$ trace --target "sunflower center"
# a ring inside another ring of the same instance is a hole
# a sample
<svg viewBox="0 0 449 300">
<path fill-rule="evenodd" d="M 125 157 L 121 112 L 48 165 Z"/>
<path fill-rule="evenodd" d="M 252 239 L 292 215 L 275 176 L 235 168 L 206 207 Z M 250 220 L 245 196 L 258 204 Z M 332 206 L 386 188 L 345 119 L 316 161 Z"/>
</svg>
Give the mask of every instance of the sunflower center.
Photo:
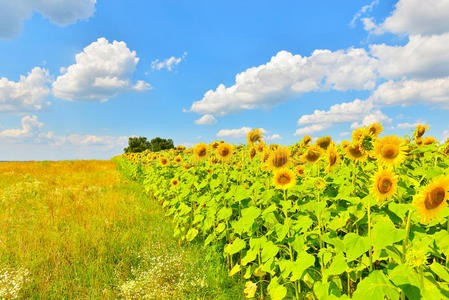
<svg viewBox="0 0 449 300">
<path fill-rule="evenodd" d="M 383 157 L 388 159 L 392 159 L 396 158 L 398 154 L 397 147 L 393 146 L 395 145 L 388 144 L 383 147 L 382 148 L 381 153 Z"/>
<path fill-rule="evenodd" d="M 200 149 L 199 149 L 197 153 L 198 153 L 198 156 L 202 157 L 206 155 L 207 151 L 206 148 L 202 148 Z"/>
<path fill-rule="evenodd" d="M 278 182 L 283 185 L 288 184 L 290 181 L 290 177 L 284 174 L 281 174 L 279 177 Z"/>
<path fill-rule="evenodd" d="M 444 200 L 445 199 L 446 191 L 441 187 L 437 187 L 433 189 L 426 195 L 425 201 L 424 201 L 426 209 L 434 209 L 440 205 Z"/>
<path fill-rule="evenodd" d="M 417 135 L 418 137 L 422 137 L 424 134 L 426 129 L 422 127 L 420 127 L 417 131 Z"/>
<path fill-rule="evenodd" d="M 337 159 L 337 157 L 336 153 L 330 153 L 329 158 L 329 165 L 332 166 L 336 163 Z"/>
<path fill-rule="evenodd" d="M 306 152 L 308 153 L 307 154 L 306 157 L 307 161 L 311 162 L 315 162 L 320 156 L 320 152 L 315 150 L 310 150 Z"/>
<path fill-rule="evenodd" d="M 225 148 L 226 149 L 222 149 L 220 152 L 220 154 L 222 157 L 226 157 L 229 153 L 229 149 Z"/>
<path fill-rule="evenodd" d="M 288 159 L 289 158 L 285 155 L 278 155 L 274 157 L 273 161 L 273 165 L 278 168 L 282 167 L 283 166 L 287 163 Z"/>
<path fill-rule="evenodd" d="M 353 146 L 355 147 L 351 147 L 350 146 L 349 151 L 351 155 L 352 156 L 356 158 L 358 158 L 362 156 L 363 156 L 363 154 L 360 150 L 359 146 L 357 145 Z"/>
<path fill-rule="evenodd" d="M 393 184 L 391 180 L 388 178 L 383 178 L 379 180 L 378 183 L 377 188 L 378 186 L 378 191 L 383 194 L 384 194 L 388 193 L 391 189 Z"/>
</svg>

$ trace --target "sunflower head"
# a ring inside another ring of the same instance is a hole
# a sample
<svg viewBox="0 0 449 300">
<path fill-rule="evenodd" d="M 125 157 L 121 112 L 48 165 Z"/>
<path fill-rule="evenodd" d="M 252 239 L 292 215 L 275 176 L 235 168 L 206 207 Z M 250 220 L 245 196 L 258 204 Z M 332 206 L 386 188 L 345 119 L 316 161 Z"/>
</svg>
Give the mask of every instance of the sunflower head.
<svg viewBox="0 0 449 300">
<path fill-rule="evenodd" d="M 175 150 L 182 151 L 186 150 L 186 147 L 182 145 L 179 145 L 175 148 L 177 149 Z"/>
<path fill-rule="evenodd" d="M 280 147 L 276 150 L 272 151 L 268 159 L 268 163 L 269 167 L 273 170 L 276 170 L 287 167 L 290 163 L 290 151 L 287 147 L 283 146 L 285 147 Z"/>
<path fill-rule="evenodd" d="M 344 148 L 345 148 L 350 145 L 350 142 L 348 140 L 345 140 L 341 141 L 340 145 Z"/>
<path fill-rule="evenodd" d="M 277 150 L 280 146 L 281 145 L 275 144 L 270 144 L 269 149 L 271 151 Z"/>
<path fill-rule="evenodd" d="M 429 130 L 429 126 L 425 125 L 423 125 L 419 124 L 419 126 L 418 124 L 414 133 L 414 136 L 417 138 L 421 138 L 425 133 L 428 128 Z"/>
<path fill-rule="evenodd" d="M 419 147 L 421 147 L 423 144 L 423 139 L 420 137 L 416 137 L 415 140 L 415 144 Z"/>
<path fill-rule="evenodd" d="M 362 161 L 366 159 L 367 158 L 367 154 L 364 148 L 358 143 L 353 143 L 351 144 L 350 144 L 345 148 L 344 149 L 346 153 L 351 160 L 358 161 Z"/>
<path fill-rule="evenodd" d="M 296 175 L 300 176 L 304 176 L 305 168 L 304 166 L 300 165 L 299 165 L 295 167 L 295 171 Z"/>
<path fill-rule="evenodd" d="M 182 157 L 178 155 L 178 157 L 177 155 L 174 159 L 174 162 L 178 164 L 182 162 L 183 161 Z"/>
<path fill-rule="evenodd" d="M 252 161 L 252 160 L 255 156 L 257 153 L 257 152 L 256 148 L 252 147 L 251 147 L 248 152 L 248 155 L 251 161 Z"/>
<path fill-rule="evenodd" d="M 163 167 L 165 167 L 169 165 L 169 160 L 165 157 L 161 156 L 159 159 L 160 165 Z"/>
<path fill-rule="evenodd" d="M 217 154 L 222 160 L 227 161 L 229 160 L 233 152 L 233 148 L 232 145 L 225 143 L 221 144 L 220 144 L 217 149 Z"/>
<path fill-rule="evenodd" d="M 428 136 L 423 139 L 423 144 L 425 145 L 429 145 L 435 143 L 437 141 L 434 137 L 430 136 Z"/>
<path fill-rule="evenodd" d="M 329 147 L 328 148 L 328 163 L 327 170 L 328 172 L 333 169 L 336 165 L 338 165 L 340 159 L 339 156 L 338 152 L 334 144 L 333 144 Z"/>
<path fill-rule="evenodd" d="M 322 154 L 322 151 L 320 147 L 315 144 L 308 148 L 302 156 L 302 160 L 305 162 L 309 163 L 313 163 L 312 164 L 318 161 Z"/>
<path fill-rule="evenodd" d="M 319 138 L 316 142 L 316 146 L 317 144 L 321 149 L 326 150 L 328 150 L 327 149 L 331 143 L 332 142 L 332 138 L 329 136 Z"/>
<path fill-rule="evenodd" d="M 179 184 L 179 180 L 177 178 L 173 178 L 170 183 L 172 187 L 177 187 Z"/>
<path fill-rule="evenodd" d="M 261 130 L 257 128 L 258 129 L 253 129 L 252 131 L 248 132 L 247 136 L 247 140 L 248 144 L 253 145 L 262 140 L 263 136 L 263 134 Z"/>
<path fill-rule="evenodd" d="M 376 140 L 374 148 L 376 156 L 379 162 L 384 163 L 382 164 L 397 166 L 402 163 L 405 158 L 405 150 L 406 146 L 401 139 L 396 136 L 387 136 L 380 139 Z"/>
<path fill-rule="evenodd" d="M 184 170 L 187 170 L 191 168 L 192 166 L 188 164 L 183 164 L 182 167 Z"/>
<path fill-rule="evenodd" d="M 417 207 L 418 212 L 421 216 L 421 222 L 428 222 L 438 216 L 447 204 L 449 185 L 449 177 L 445 176 L 442 176 L 434 180 L 420 191 L 415 197 L 413 202 L 413 206 Z"/>
<path fill-rule="evenodd" d="M 264 141 L 260 141 L 256 146 L 256 149 L 258 153 L 262 153 L 267 146 L 265 142 Z"/>
<path fill-rule="evenodd" d="M 304 146 L 307 146 L 312 140 L 312 138 L 311 137 L 306 135 L 306 136 L 303 137 L 302 142 Z"/>
<path fill-rule="evenodd" d="M 366 128 L 356 128 L 352 133 L 352 142 L 355 143 L 359 143 L 363 141 L 363 137 L 368 134 Z"/>
<path fill-rule="evenodd" d="M 274 184 L 276 188 L 284 190 L 290 188 L 296 184 L 295 174 L 289 169 L 285 168 L 281 168 L 275 172 L 273 179 Z"/>
<path fill-rule="evenodd" d="M 267 162 L 271 154 L 271 152 L 267 147 L 262 154 L 262 161 L 263 163 Z"/>
<path fill-rule="evenodd" d="M 372 193 L 378 201 L 383 201 L 388 198 L 391 198 L 395 193 L 397 189 L 398 178 L 392 171 L 388 170 L 380 169 L 374 176 L 371 188 Z"/>
<path fill-rule="evenodd" d="M 216 150 L 220 144 L 218 141 L 213 141 L 215 142 L 211 143 L 210 147 L 212 148 L 210 149 Z"/>
<path fill-rule="evenodd" d="M 369 126 L 368 126 L 367 130 L 369 134 L 375 138 L 376 138 L 382 133 L 383 129 L 383 127 L 381 123 L 377 122 L 378 123 L 374 123 Z"/>
<path fill-rule="evenodd" d="M 199 160 L 201 160 L 206 158 L 208 154 L 208 147 L 207 145 L 203 143 L 198 143 L 200 144 L 196 144 L 193 150 L 195 157 Z"/>
</svg>

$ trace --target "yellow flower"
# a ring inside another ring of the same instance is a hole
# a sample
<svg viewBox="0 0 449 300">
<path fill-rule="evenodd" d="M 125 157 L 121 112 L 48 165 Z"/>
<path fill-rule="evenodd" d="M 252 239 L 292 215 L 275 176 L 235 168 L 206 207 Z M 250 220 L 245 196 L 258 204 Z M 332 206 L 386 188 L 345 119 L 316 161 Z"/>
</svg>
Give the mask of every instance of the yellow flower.
<svg viewBox="0 0 449 300">
<path fill-rule="evenodd" d="M 274 150 L 270 155 L 268 159 L 268 163 L 269 167 L 273 170 L 277 170 L 286 167 L 290 164 L 290 150 L 286 147 L 284 145 L 284 147 Z"/>
<path fill-rule="evenodd" d="M 430 136 L 428 136 L 423 139 L 423 144 L 425 145 L 429 145 L 435 143 L 437 141 L 434 137 Z"/>
<path fill-rule="evenodd" d="M 195 157 L 199 160 L 205 159 L 207 157 L 208 151 L 208 147 L 207 145 L 203 143 L 198 143 L 200 144 L 196 144 L 193 150 L 194 152 Z"/>
<path fill-rule="evenodd" d="M 369 134 L 376 138 L 382 133 L 383 129 L 383 128 L 382 124 L 377 122 L 378 123 L 374 123 L 369 126 L 368 129 L 367 128 Z"/>
<path fill-rule="evenodd" d="M 344 148 L 345 148 L 350 145 L 350 142 L 348 140 L 345 140 L 341 141 L 340 145 Z"/>
<path fill-rule="evenodd" d="M 380 169 L 375 175 L 372 183 L 371 190 L 372 193 L 378 201 L 384 201 L 384 200 L 392 197 L 397 190 L 398 177 L 392 172 L 393 171 Z"/>
<path fill-rule="evenodd" d="M 428 128 L 429 130 L 429 126 L 425 125 L 419 125 L 421 124 L 417 125 L 414 135 L 417 138 L 421 138 L 425 133 Z"/>
<path fill-rule="evenodd" d="M 179 180 L 175 178 L 173 178 L 170 183 L 172 187 L 177 187 L 179 184 Z"/>
<path fill-rule="evenodd" d="M 175 150 L 182 151 L 186 150 L 186 147 L 182 145 L 179 145 L 175 148 L 177 149 Z"/>
<path fill-rule="evenodd" d="M 162 156 L 159 158 L 159 161 L 161 165 L 162 166 L 164 167 L 169 165 L 169 160 L 166 158 Z"/>
<path fill-rule="evenodd" d="M 211 149 L 216 150 L 220 144 L 219 142 L 215 141 L 210 145 L 211 147 Z"/>
<path fill-rule="evenodd" d="M 417 207 L 418 212 L 421 216 L 421 222 L 428 222 L 437 217 L 447 204 L 449 185 L 449 177 L 442 176 L 434 180 L 420 191 L 415 197 L 413 202 L 413 206 Z"/>
<path fill-rule="evenodd" d="M 174 162 L 178 164 L 182 162 L 183 161 L 182 157 L 178 155 L 178 157 L 177 155 L 174 159 Z"/>
<path fill-rule="evenodd" d="M 376 156 L 379 162 L 389 165 L 397 166 L 402 163 L 405 158 L 405 154 L 406 146 L 401 139 L 396 136 L 387 136 L 380 139 L 376 140 L 374 148 Z"/>
<path fill-rule="evenodd" d="M 248 144 L 252 145 L 262 140 L 263 136 L 263 135 L 260 129 L 253 129 L 252 131 L 248 132 L 247 137 Z"/>
<path fill-rule="evenodd" d="M 267 146 L 265 142 L 263 141 L 262 141 L 258 143 L 256 147 L 257 152 L 262 153 L 265 149 Z"/>
<path fill-rule="evenodd" d="M 182 167 L 184 170 L 187 170 L 191 168 L 192 166 L 187 164 L 183 164 Z"/>
<path fill-rule="evenodd" d="M 289 169 L 285 168 L 282 168 L 275 172 L 273 180 L 276 188 L 284 190 L 290 188 L 296 184 L 295 174 Z"/>
<path fill-rule="evenodd" d="M 336 148 L 335 147 L 333 143 L 332 145 L 328 147 L 328 163 L 327 170 L 328 172 L 332 169 L 337 165 L 338 165 L 340 158 Z"/>
<path fill-rule="evenodd" d="M 352 136 L 352 142 L 354 143 L 358 143 L 362 142 L 365 135 L 367 135 L 367 131 L 366 128 L 357 128 L 357 129 L 353 131 Z"/>
<path fill-rule="evenodd" d="M 253 281 L 249 281 L 245 283 L 245 287 L 244 292 L 246 298 L 252 298 L 254 297 L 257 290 L 257 284 L 252 282 Z"/>
<path fill-rule="evenodd" d="M 324 136 L 326 137 L 322 137 L 317 140 L 316 143 L 321 149 L 326 150 L 328 150 L 327 149 L 331 143 L 332 142 L 332 138 L 329 136 Z"/>
<path fill-rule="evenodd" d="M 251 147 L 248 152 L 248 155 L 251 161 L 252 161 L 252 160 L 257 153 L 257 150 L 255 148 Z"/>
<path fill-rule="evenodd" d="M 367 157 L 366 151 L 364 149 L 360 144 L 357 143 L 353 144 L 350 144 L 345 148 L 344 149 L 349 158 L 356 161 L 362 161 L 366 159 Z"/>
<path fill-rule="evenodd" d="M 229 160 L 233 152 L 233 148 L 232 145 L 224 143 L 222 144 L 220 144 L 217 149 L 217 153 L 220 158 L 225 161 Z"/>
<path fill-rule="evenodd" d="M 298 176 L 304 176 L 305 168 L 304 166 L 300 165 L 299 165 L 295 167 L 295 171 Z"/>
<path fill-rule="evenodd" d="M 302 156 L 302 160 L 309 163 L 315 163 L 320 158 L 322 153 L 320 148 L 316 145 L 312 145 L 312 146 L 308 148 Z"/>
<path fill-rule="evenodd" d="M 306 136 L 303 137 L 302 142 L 304 146 L 307 146 L 312 140 L 312 138 L 311 137 L 306 135 Z"/>
</svg>

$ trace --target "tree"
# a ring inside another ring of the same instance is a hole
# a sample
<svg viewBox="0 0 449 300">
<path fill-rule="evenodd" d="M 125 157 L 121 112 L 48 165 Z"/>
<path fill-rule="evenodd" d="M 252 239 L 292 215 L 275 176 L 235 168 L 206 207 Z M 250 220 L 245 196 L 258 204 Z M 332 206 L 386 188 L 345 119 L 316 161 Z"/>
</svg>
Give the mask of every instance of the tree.
<svg viewBox="0 0 449 300">
<path fill-rule="evenodd" d="M 129 137 L 128 146 L 129 147 L 124 148 L 125 153 L 133 153 L 142 152 L 149 149 L 150 147 L 150 142 L 146 140 L 148 139 L 145 137 Z"/>
<path fill-rule="evenodd" d="M 174 144 L 172 139 L 164 139 L 159 137 L 155 137 L 157 138 L 152 139 L 150 143 L 150 151 L 155 152 L 162 151 L 160 150 L 172 149 L 174 148 Z"/>
</svg>

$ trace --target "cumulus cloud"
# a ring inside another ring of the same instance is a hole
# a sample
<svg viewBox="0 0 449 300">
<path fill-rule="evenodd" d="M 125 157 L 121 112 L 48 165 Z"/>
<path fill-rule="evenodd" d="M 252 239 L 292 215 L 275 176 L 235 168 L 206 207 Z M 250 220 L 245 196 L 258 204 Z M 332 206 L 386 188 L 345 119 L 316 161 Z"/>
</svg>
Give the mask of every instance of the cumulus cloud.
<svg viewBox="0 0 449 300">
<path fill-rule="evenodd" d="M 0 138 L 12 138 L 16 139 L 29 138 L 38 135 L 43 125 L 43 123 L 39 122 L 36 115 L 32 115 L 34 116 L 24 116 L 21 121 L 22 127 L 21 129 L 7 129 L 0 132 Z"/>
<path fill-rule="evenodd" d="M 143 81 L 139 81 L 135 84 L 131 83 L 130 76 L 135 70 L 139 59 L 136 55 L 136 51 L 130 51 L 125 42 L 114 41 L 111 43 L 103 37 L 85 47 L 83 51 L 75 56 L 76 63 L 61 70 L 65 72 L 57 78 L 53 85 L 53 95 L 58 98 L 71 101 L 99 101 L 104 102 L 111 98 L 116 96 L 119 92 L 130 91 L 144 91 L 152 88 L 149 84 Z"/>
<path fill-rule="evenodd" d="M 217 121 L 213 115 L 207 114 L 205 115 L 204 115 L 200 118 L 196 120 L 195 121 L 194 123 L 198 125 L 212 125 L 217 123 Z"/>
<path fill-rule="evenodd" d="M 265 140 L 270 141 L 281 139 L 283 138 L 278 134 L 273 134 L 265 137 L 264 138 Z"/>
<path fill-rule="evenodd" d="M 4 77 L 0 79 L 0 111 L 8 111 L 12 112 L 23 111 L 35 111 L 40 110 L 50 103 L 44 99 L 49 95 L 50 91 L 48 85 L 50 81 L 50 77 L 48 71 L 39 67 L 35 67 L 26 75 L 28 76 L 21 75 L 18 82 L 11 81 Z"/>
<path fill-rule="evenodd" d="M 151 66 L 153 70 L 160 70 L 165 68 L 166 69 L 169 71 L 173 71 L 174 67 L 175 67 L 184 60 L 187 54 L 187 52 L 183 52 L 185 53 L 180 57 L 177 58 L 173 56 L 162 61 L 161 61 L 158 59 L 152 61 Z"/>
<path fill-rule="evenodd" d="M 222 137 L 239 138 L 246 137 L 246 135 L 253 129 L 249 127 L 243 127 L 239 129 L 220 129 L 216 135 L 218 137 Z M 266 130 L 262 128 L 259 129 L 264 133 L 266 133 Z"/>
<path fill-rule="evenodd" d="M 83 20 L 88 18 L 93 15 L 95 8 L 96 0 L 25 0 L 18 1 L 8 0 L 0 0 L 0 38 L 11 38 L 20 33 L 23 21 L 27 19 L 35 12 L 37 12 L 57 25 L 63 26 L 75 23 L 79 20 Z"/>
<path fill-rule="evenodd" d="M 400 123 L 396 125 L 396 128 L 399 129 L 407 129 L 416 128 L 417 125 L 421 123 L 418 122 L 414 123 L 410 123 L 406 122 L 404 123 Z"/>
<path fill-rule="evenodd" d="M 328 124 L 315 124 L 307 126 L 302 127 L 297 129 L 294 134 L 296 136 L 309 135 L 318 132 L 322 131 L 331 127 L 333 125 L 330 123 L 326 123 Z"/>
<path fill-rule="evenodd" d="M 372 11 L 375 6 L 379 4 L 379 0 L 374 0 L 369 4 L 364 6 L 354 15 L 352 21 L 351 19 L 350 26 L 353 27 L 354 27 L 357 21 L 357 20 L 361 19 L 362 16 Z"/>
<path fill-rule="evenodd" d="M 333 52 L 329 50 L 315 50 L 310 57 L 304 57 L 285 51 L 280 51 L 267 63 L 256 67 L 250 68 L 243 72 L 236 75 L 235 84 L 229 87 L 220 84 L 216 90 L 208 90 L 202 99 L 193 103 L 190 110 L 197 113 L 204 114 L 224 115 L 248 109 L 272 107 L 283 102 L 289 98 L 297 97 L 306 92 L 332 89 L 340 91 L 353 90 L 367 90 L 374 89 L 377 77 L 375 69 L 376 60 L 368 55 L 364 49 L 352 49 L 342 50 Z"/>
</svg>

